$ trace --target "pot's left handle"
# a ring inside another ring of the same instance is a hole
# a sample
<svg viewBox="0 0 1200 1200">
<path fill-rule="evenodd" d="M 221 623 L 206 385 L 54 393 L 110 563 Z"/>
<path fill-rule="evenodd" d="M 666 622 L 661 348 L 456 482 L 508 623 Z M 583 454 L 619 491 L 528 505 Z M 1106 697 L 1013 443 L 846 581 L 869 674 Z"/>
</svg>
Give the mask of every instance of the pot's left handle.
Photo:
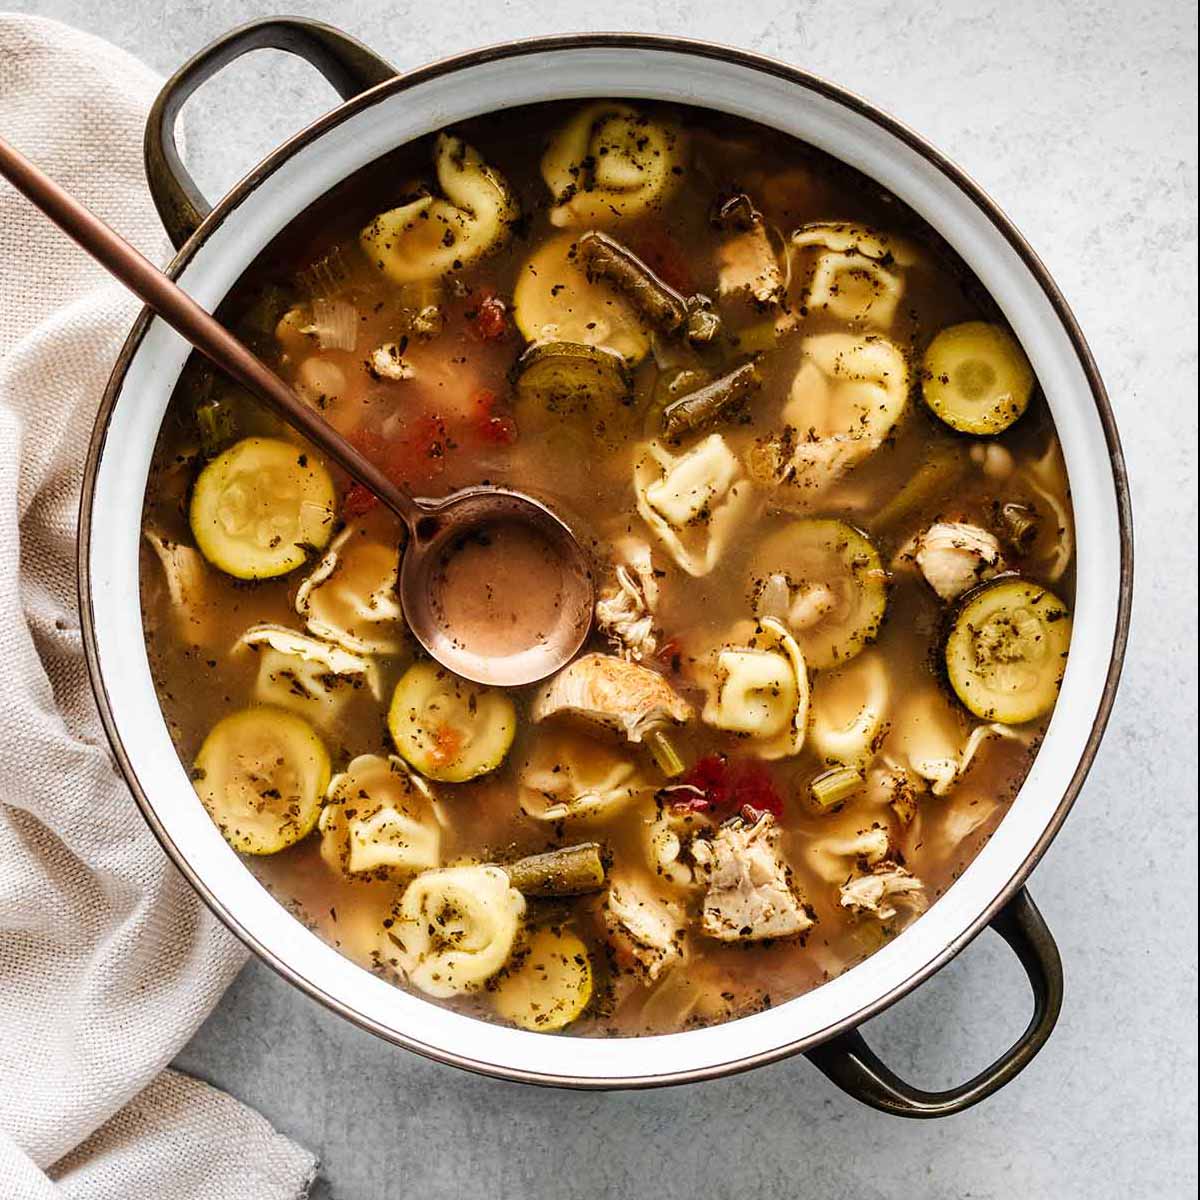
<svg viewBox="0 0 1200 1200">
<path fill-rule="evenodd" d="M 151 194 L 168 235 L 178 250 L 195 231 L 211 208 L 182 162 L 176 140 L 176 123 L 181 108 L 198 87 L 226 65 L 252 50 L 271 48 L 295 54 L 313 64 L 345 100 L 397 75 L 395 68 L 358 41 L 328 25 L 300 18 L 280 17 L 253 21 L 225 34 L 193 56 L 165 83 L 149 114 L 144 140 L 145 167 Z"/>
</svg>

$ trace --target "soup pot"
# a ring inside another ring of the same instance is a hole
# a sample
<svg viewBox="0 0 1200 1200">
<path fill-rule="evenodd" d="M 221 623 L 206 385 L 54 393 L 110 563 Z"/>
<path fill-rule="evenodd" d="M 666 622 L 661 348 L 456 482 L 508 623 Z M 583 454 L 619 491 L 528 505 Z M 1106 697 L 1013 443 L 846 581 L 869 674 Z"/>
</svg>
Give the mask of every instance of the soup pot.
<svg viewBox="0 0 1200 1200">
<path fill-rule="evenodd" d="M 801 70 L 737 50 L 670 37 L 612 34 L 558 36 L 510 43 L 465 54 L 401 75 L 367 48 L 329 27 L 298 19 L 271 19 L 240 27 L 197 54 L 163 87 L 146 130 L 146 167 L 155 202 L 178 253 L 168 272 L 202 304 L 213 310 L 267 243 L 312 202 L 359 168 L 416 136 L 483 113 L 544 100 L 592 97 L 654 98 L 719 110 L 771 126 L 813 144 L 876 180 L 922 215 L 974 270 L 1000 306 L 1036 368 L 1061 436 L 1078 524 L 1078 580 L 1073 644 L 1058 704 L 1037 757 L 1010 810 L 979 855 L 929 911 L 876 954 L 817 989 L 764 1012 L 709 1028 L 630 1039 L 558 1038 L 482 1022 L 423 1001 L 358 967 L 304 928 L 245 870 L 201 805 L 172 744 L 152 683 L 137 598 L 141 507 L 156 436 L 189 348 L 160 321 L 144 313 L 130 332 L 102 401 L 87 466 L 79 533 L 80 602 L 90 675 L 113 751 L 149 824 L 175 863 L 218 916 L 266 962 L 307 993 L 372 1033 L 438 1060 L 507 1079 L 580 1088 L 650 1087 L 713 1078 L 803 1052 L 840 1087 L 867 1104 L 899 1115 L 925 1117 L 956 1113 L 996 1091 L 1032 1060 L 1053 1029 L 1063 996 L 1059 951 L 1022 883 L 1053 839 L 1085 780 L 1112 705 L 1128 630 L 1132 561 L 1128 490 L 1113 417 L 1091 354 L 1061 294 L 1029 246 L 980 188 L 917 135 L 862 100 Z M 855 1028 L 940 969 L 986 926 L 1003 936 L 1027 971 L 1035 1012 L 1020 1039 L 977 1077 L 945 1092 L 925 1092 L 896 1077 L 868 1047 Z M 346 101 L 268 157 L 211 209 L 181 163 L 173 131 L 180 107 L 199 84 L 236 57 L 261 46 L 290 51 L 313 63 Z"/>
</svg>

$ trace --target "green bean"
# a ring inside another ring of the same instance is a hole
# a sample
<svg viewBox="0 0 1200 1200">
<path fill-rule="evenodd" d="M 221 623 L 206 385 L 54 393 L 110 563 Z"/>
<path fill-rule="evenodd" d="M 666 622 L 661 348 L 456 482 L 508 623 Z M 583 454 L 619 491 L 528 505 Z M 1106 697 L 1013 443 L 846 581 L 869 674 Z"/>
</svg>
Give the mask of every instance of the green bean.
<svg viewBox="0 0 1200 1200">
<path fill-rule="evenodd" d="M 720 319 L 708 298 L 699 294 L 686 297 L 667 284 L 651 267 L 626 246 L 602 232 L 591 231 L 581 236 L 578 243 L 579 255 L 590 275 L 607 280 L 619 289 L 648 321 L 669 333 L 683 332 L 693 342 L 709 342 L 720 332 Z"/>
<path fill-rule="evenodd" d="M 605 885 L 606 874 L 599 844 L 593 842 L 555 849 L 527 857 L 503 866 L 513 887 L 527 896 L 546 897 L 578 895 L 599 890 Z"/>
<path fill-rule="evenodd" d="M 1027 505 L 1015 502 L 1007 502 L 1000 507 L 1000 517 L 1007 540 L 1020 553 L 1026 553 L 1035 541 L 1038 535 L 1040 522 L 1038 513 Z"/>
<path fill-rule="evenodd" d="M 662 433 L 669 438 L 677 438 L 717 419 L 756 388 L 761 382 L 756 363 L 752 361 L 741 365 L 729 373 L 671 403 L 662 413 Z"/>
<path fill-rule="evenodd" d="M 960 446 L 942 443 L 931 448 L 927 457 L 899 490 L 869 521 L 872 530 L 882 531 L 903 521 L 946 491 L 965 471 L 967 463 L 966 453 Z"/>
</svg>

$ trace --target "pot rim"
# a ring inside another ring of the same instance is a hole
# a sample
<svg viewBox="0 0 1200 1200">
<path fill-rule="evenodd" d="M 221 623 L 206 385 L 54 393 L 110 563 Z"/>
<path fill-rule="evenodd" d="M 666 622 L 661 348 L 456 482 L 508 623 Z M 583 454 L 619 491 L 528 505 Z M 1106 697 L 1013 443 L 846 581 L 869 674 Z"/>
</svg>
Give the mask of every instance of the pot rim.
<svg viewBox="0 0 1200 1200">
<path fill-rule="evenodd" d="M 941 950 L 906 976 L 904 980 L 837 1022 L 781 1046 L 721 1063 L 663 1074 L 606 1078 L 541 1072 L 482 1062 L 380 1024 L 323 989 L 261 943 L 212 892 L 163 825 L 139 781 L 123 743 L 100 665 L 92 592 L 90 552 L 95 485 L 111 418 L 128 370 L 154 317 L 147 309 L 138 316 L 116 360 L 98 410 L 86 462 L 80 502 L 77 548 L 77 583 L 83 641 L 90 682 L 113 754 L 142 814 L 170 858 L 216 917 L 265 963 L 306 994 L 359 1027 L 425 1057 L 480 1074 L 522 1082 L 593 1090 L 662 1087 L 730 1075 L 787 1058 L 854 1028 L 889 1007 L 947 964 L 995 918 L 1022 886 L 1062 826 L 1089 773 L 1112 711 L 1129 635 L 1133 586 L 1132 516 L 1127 471 L 1112 409 L 1095 361 L 1073 312 L 1039 256 L 995 201 L 968 174 L 908 126 L 856 94 L 804 70 L 765 56 L 709 41 L 659 34 L 600 32 L 539 36 L 504 42 L 442 58 L 388 80 L 335 107 L 274 149 L 223 196 L 164 270 L 176 279 L 222 222 L 266 179 L 294 154 L 358 112 L 427 81 L 466 68 L 547 52 L 587 49 L 648 49 L 725 62 L 779 79 L 841 105 L 885 130 L 918 154 L 972 202 L 1012 247 L 1059 319 L 1091 392 L 1107 448 L 1112 472 L 1120 554 L 1116 620 L 1103 689 L 1080 759 L 1062 796 L 1031 850 L 976 918 Z"/>
</svg>

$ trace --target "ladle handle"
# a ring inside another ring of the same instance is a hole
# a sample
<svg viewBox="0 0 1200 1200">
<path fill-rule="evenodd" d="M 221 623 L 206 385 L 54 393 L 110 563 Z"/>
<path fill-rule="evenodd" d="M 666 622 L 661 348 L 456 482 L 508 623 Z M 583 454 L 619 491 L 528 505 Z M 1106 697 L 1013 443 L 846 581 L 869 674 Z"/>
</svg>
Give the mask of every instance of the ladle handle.
<svg viewBox="0 0 1200 1200">
<path fill-rule="evenodd" d="M 397 486 L 314 410 L 297 397 L 289 386 L 169 278 L 100 219 L 73 198 L 9 144 L 0 137 L 0 174 L 207 358 L 258 397 L 349 474 L 369 488 L 413 530 L 423 511 L 408 492 Z"/>
</svg>

